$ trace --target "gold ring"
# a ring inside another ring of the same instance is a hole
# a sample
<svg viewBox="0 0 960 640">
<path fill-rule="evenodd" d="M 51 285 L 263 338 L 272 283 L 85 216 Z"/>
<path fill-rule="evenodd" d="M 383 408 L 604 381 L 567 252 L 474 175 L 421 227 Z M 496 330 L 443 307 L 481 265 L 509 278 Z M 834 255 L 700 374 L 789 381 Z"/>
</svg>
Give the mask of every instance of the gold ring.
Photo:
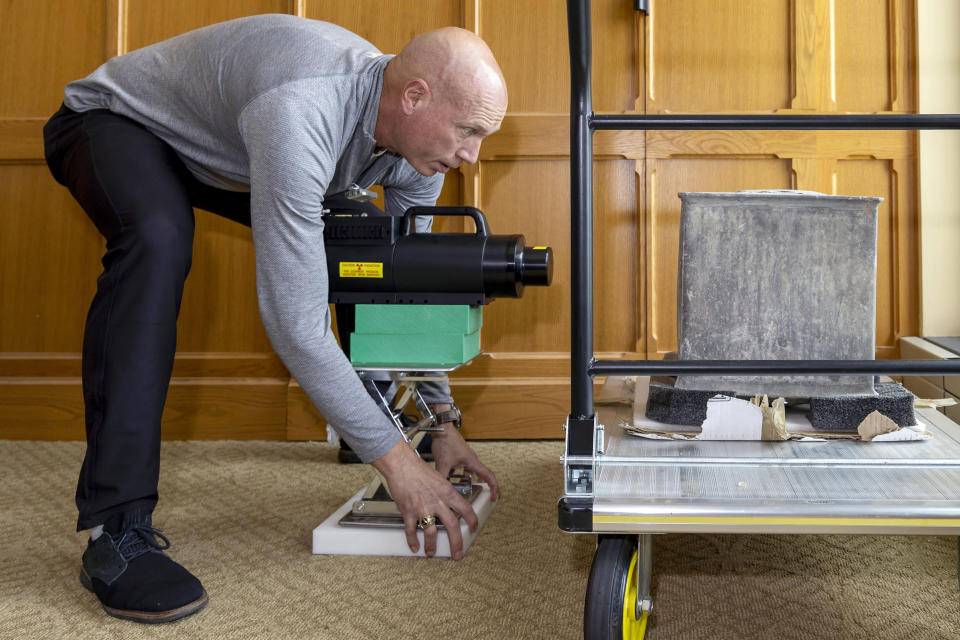
<svg viewBox="0 0 960 640">
<path fill-rule="evenodd" d="M 435 517 L 432 515 L 425 515 L 418 520 L 418 527 L 421 529 L 426 529 L 435 525 Z"/>
</svg>

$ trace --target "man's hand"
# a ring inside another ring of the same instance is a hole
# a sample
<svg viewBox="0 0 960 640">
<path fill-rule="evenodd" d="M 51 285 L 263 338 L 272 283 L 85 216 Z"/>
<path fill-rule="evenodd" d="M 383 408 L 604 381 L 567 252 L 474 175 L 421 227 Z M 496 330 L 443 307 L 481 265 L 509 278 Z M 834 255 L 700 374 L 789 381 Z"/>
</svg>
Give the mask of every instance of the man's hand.
<svg viewBox="0 0 960 640">
<path fill-rule="evenodd" d="M 445 527 L 449 541 L 452 558 L 459 560 L 463 554 L 463 543 L 457 512 L 463 517 L 472 532 L 478 528 L 478 518 L 468 501 L 457 492 L 447 478 L 436 471 L 421 460 L 405 441 L 399 440 L 386 454 L 371 463 L 386 479 L 390 493 L 402 516 L 408 545 L 415 554 L 419 549 L 419 541 L 416 533 L 418 519 L 433 514 Z M 438 526 L 432 525 L 424 529 L 424 549 L 427 556 L 432 556 L 436 553 Z"/>
<path fill-rule="evenodd" d="M 432 448 L 437 472 L 446 479 L 453 469 L 461 466 L 467 471 L 473 473 L 489 486 L 491 494 L 491 501 L 497 501 L 499 493 L 499 488 L 495 475 L 491 470 L 481 463 L 475 452 L 469 446 L 452 423 L 445 423 L 443 427 L 443 433 L 432 433 Z M 430 407 L 436 413 L 449 409 L 449 405 L 443 405 Z"/>
</svg>

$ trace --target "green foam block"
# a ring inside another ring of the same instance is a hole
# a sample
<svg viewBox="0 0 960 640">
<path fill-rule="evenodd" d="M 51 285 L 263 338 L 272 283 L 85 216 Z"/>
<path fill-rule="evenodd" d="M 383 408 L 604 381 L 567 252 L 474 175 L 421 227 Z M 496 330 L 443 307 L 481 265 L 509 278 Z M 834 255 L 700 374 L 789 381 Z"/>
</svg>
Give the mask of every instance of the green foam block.
<svg viewBox="0 0 960 640">
<path fill-rule="evenodd" d="M 351 334 L 350 350 L 351 361 L 354 365 L 363 366 L 395 367 L 408 366 L 444 368 L 466 362 L 479 354 L 479 330 L 468 334 L 443 333 L 415 334 L 390 334 L 356 333 Z"/>
<path fill-rule="evenodd" d="M 482 325 L 482 308 L 465 305 L 417 305 L 395 304 L 373 304 L 371 305 L 356 305 L 356 317 L 354 331 L 359 334 L 457 334 L 465 335 L 477 332 Z"/>
</svg>

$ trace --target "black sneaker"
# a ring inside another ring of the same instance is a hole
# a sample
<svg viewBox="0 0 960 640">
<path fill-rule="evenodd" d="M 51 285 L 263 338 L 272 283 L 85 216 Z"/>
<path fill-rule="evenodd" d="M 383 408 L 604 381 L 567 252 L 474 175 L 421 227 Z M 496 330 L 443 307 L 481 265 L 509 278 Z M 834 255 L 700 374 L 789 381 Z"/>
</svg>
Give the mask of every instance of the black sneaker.
<svg viewBox="0 0 960 640">
<path fill-rule="evenodd" d="M 173 621 L 196 612 L 207 604 L 208 597 L 199 580 L 162 551 L 170 547 L 169 541 L 158 529 L 152 528 L 151 515 L 135 511 L 111 517 L 105 524 L 103 533 L 94 541 L 90 541 L 82 558 L 81 583 L 98 597 L 105 611 L 111 616 L 143 623 L 160 623 Z"/>
</svg>

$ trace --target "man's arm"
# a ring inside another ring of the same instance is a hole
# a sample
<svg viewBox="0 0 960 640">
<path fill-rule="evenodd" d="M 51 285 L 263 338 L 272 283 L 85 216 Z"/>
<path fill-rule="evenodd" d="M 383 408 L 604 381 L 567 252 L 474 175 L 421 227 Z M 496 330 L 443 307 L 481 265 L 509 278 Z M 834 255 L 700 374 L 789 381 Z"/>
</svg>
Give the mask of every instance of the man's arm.
<svg viewBox="0 0 960 640">
<path fill-rule="evenodd" d="M 476 531 L 477 518 L 472 508 L 447 480 L 419 459 L 383 412 L 369 396 L 333 335 L 328 304 L 328 280 L 323 236 L 322 199 L 339 156 L 340 138 L 321 133 L 343 129 L 336 120 L 317 124 L 302 121 L 303 114 L 317 98 L 316 88 L 299 93 L 296 87 L 286 85 L 283 98 L 275 94 L 252 102 L 244 111 L 239 122 L 250 157 L 251 191 L 251 217 L 256 259 L 256 277 L 260 312 L 271 344 L 318 409 L 331 421 L 362 459 L 371 462 L 383 474 L 403 518 L 409 547 L 415 552 L 420 548 L 415 526 L 420 517 L 434 513 L 447 528 L 453 558 L 462 557 L 462 539 L 455 511 Z M 431 556 L 436 552 L 437 526 L 424 530 L 425 551 Z"/>
<path fill-rule="evenodd" d="M 334 424 L 362 459 L 368 462 L 387 453 L 400 438 L 400 434 L 368 394 L 334 338 L 328 304 L 328 280 L 323 236 L 322 199 L 343 145 L 343 108 L 317 108 L 318 82 L 304 81 L 286 85 L 254 100 L 243 111 L 238 123 L 249 155 L 251 183 L 251 219 L 255 252 L 257 289 L 260 314 L 273 347 L 321 413 Z M 337 96 L 328 94 L 327 99 L 335 101 Z"/>
</svg>

